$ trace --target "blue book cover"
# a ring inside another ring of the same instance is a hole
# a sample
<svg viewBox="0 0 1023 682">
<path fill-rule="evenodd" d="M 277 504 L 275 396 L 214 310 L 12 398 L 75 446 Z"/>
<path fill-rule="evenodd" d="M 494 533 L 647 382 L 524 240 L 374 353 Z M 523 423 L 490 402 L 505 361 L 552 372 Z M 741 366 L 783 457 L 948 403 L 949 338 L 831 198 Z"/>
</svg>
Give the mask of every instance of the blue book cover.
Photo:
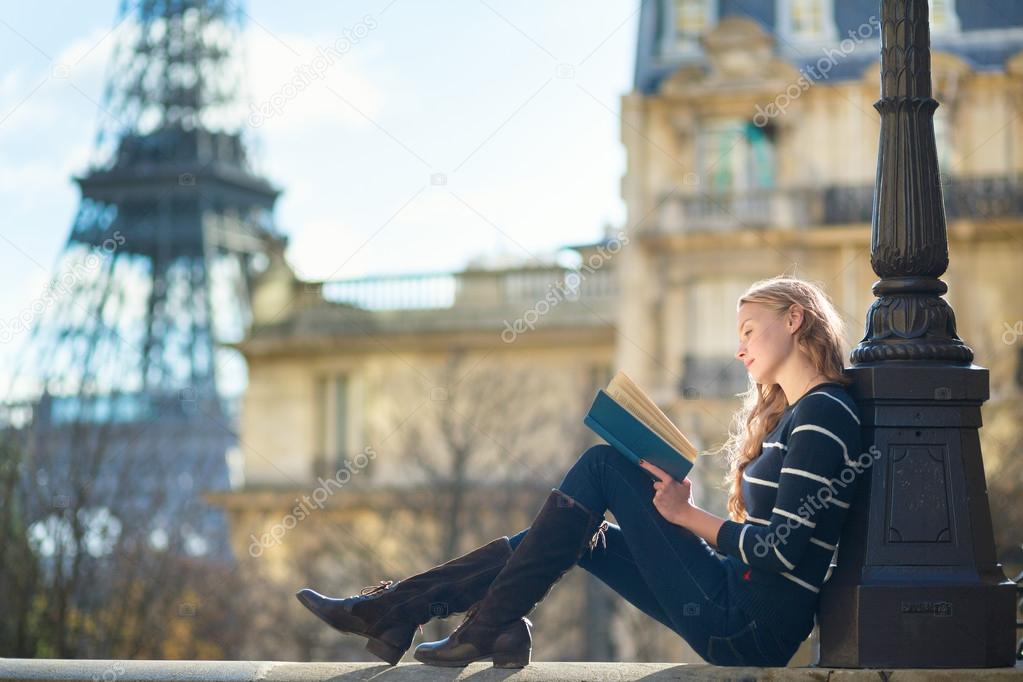
<svg viewBox="0 0 1023 682">
<path fill-rule="evenodd" d="M 599 389 L 583 421 L 585 425 L 605 440 L 620 453 L 638 466 L 640 458 L 647 460 L 666 472 L 678 481 L 682 481 L 692 469 L 694 463 L 666 441 L 612 398 L 604 389 Z"/>
</svg>

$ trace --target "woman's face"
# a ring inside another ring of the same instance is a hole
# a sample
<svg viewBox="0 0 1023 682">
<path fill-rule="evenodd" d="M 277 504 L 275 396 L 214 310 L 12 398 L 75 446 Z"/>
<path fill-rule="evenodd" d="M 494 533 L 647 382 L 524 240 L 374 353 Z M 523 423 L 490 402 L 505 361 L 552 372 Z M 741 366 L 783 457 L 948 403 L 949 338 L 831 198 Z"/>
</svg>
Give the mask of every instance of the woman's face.
<svg viewBox="0 0 1023 682">
<path fill-rule="evenodd" d="M 763 304 L 744 301 L 737 313 L 737 330 L 739 342 L 735 357 L 744 363 L 748 372 L 758 384 L 777 384 L 777 373 L 795 349 L 794 336 L 784 314 L 778 314 Z"/>
</svg>

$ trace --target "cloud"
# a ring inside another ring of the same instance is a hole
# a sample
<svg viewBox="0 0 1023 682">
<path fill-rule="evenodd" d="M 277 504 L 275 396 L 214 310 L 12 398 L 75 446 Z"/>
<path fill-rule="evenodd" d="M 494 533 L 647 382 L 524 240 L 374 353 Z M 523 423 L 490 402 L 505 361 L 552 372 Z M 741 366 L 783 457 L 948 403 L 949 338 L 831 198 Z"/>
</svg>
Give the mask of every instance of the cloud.
<svg viewBox="0 0 1023 682">
<path fill-rule="evenodd" d="M 370 33 L 359 39 L 346 38 L 343 32 L 314 38 L 288 34 L 272 35 L 263 28 L 249 24 L 244 36 L 251 104 L 247 118 L 248 123 L 275 136 L 304 136 L 310 134 L 310 129 L 320 127 L 337 131 L 347 128 L 362 129 L 372 125 L 367 119 L 379 116 L 385 97 L 369 76 L 370 68 L 365 44 L 359 41 L 366 40 Z"/>
</svg>

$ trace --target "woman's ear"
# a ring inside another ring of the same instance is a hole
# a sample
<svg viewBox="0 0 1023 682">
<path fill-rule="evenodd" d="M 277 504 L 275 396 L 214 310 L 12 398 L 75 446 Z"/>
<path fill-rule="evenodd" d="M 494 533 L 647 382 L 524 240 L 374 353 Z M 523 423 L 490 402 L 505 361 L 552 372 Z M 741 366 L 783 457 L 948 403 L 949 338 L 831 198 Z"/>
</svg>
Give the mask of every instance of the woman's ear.
<svg viewBox="0 0 1023 682">
<path fill-rule="evenodd" d="M 800 328 L 804 315 L 802 306 L 797 303 L 794 303 L 789 306 L 787 313 L 787 328 L 790 333 L 795 333 Z"/>
</svg>

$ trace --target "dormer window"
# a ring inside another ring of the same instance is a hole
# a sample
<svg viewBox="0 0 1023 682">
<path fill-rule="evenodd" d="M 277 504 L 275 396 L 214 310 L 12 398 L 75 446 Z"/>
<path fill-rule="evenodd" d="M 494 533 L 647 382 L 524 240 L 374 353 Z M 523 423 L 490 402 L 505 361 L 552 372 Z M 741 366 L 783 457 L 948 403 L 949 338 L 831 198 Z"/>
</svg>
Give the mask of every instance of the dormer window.
<svg viewBox="0 0 1023 682">
<path fill-rule="evenodd" d="M 699 50 L 699 37 L 715 23 L 717 16 L 716 0 L 665 0 L 665 15 L 663 43 L 666 52 L 692 52 Z"/>
<path fill-rule="evenodd" d="M 837 36 L 834 19 L 833 0 L 779 0 L 777 14 L 779 31 L 783 40 L 795 42 L 824 42 L 836 40 Z"/>
<path fill-rule="evenodd" d="M 955 0 L 929 0 L 929 16 L 930 30 L 932 34 L 958 32 L 960 29 L 958 16 L 955 7 Z"/>
<path fill-rule="evenodd" d="M 696 38 L 708 27 L 711 3 L 706 0 L 674 0 L 675 12 L 674 22 L 676 35 L 689 39 Z"/>
</svg>

